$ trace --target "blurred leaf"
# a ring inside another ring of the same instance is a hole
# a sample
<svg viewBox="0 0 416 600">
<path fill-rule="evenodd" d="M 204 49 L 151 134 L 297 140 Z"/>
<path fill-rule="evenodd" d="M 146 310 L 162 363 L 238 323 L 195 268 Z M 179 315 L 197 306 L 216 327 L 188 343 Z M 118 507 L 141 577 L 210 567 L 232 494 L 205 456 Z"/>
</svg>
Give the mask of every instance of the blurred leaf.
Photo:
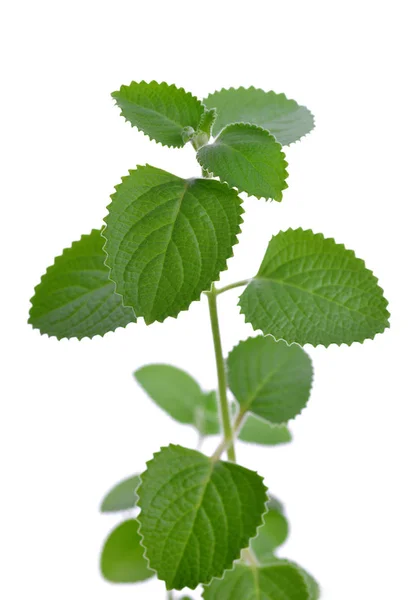
<svg viewBox="0 0 416 600">
<path fill-rule="evenodd" d="M 107 494 L 103 500 L 101 506 L 101 512 L 111 512 L 122 511 L 130 508 L 134 508 L 137 504 L 137 498 L 136 491 L 139 485 L 140 480 L 139 475 L 134 475 L 121 481 L 112 488 Z"/>
</svg>

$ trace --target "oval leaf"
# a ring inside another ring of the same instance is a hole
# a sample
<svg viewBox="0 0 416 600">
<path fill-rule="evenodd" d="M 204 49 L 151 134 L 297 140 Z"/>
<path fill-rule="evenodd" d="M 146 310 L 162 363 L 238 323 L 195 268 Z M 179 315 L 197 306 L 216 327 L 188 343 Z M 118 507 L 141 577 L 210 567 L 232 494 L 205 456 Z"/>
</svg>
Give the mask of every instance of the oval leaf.
<svg viewBox="0 0 416 600">
<path fill-rule="evenodd" d="M 199 583 L 207 583 L 214 577 L 220 577 L 226 569 L 231 568 L 233 561 L 238 558 L 242 549 L 248 546 L 250 538 L 254 537 L 261 523 L 267 497 L 262 478 L 254 472 L 232 463 L 213 461 L 199 452 L 178 446 L 171 445 L 160 450 L 148 464 L 139 489 L 140 529 L 150 566 L 157 571 L 157 576 L 166 582 L 167 589 L 195 588 Z"/>
<path fill-rule="evenodd" d="M 101 555 L 101 570 L 103 577 L 109 581 L 117 583 L 132 583 L 144 581 L 155 575 L 148 567 L 147 561 L 144 557 L 144 549 L 140 543 L 140 538 L 138 534 L 138 522 L 133 519 L 124 522 L 112 531 L 105 542 Z"/>
<path fill-rule="evenodd" d="M 289 533 L 289 527 L 288 522 L 283 512 L 282 505 L 275 498 L 271 498 L 267 504 L 268 512 L 263 516 L 264 524 L 258 529 L 258 535 L 251 541 L 250 546 L 256 557 L 261 564 L 264 564 L 275 560 L 275 550 L 286 541 Z"/>
<path fill-rule="evenodd" d="M 240 306 L 247 322 L 251 323 L 254 329 L 260 329 L 265 334 L 271 334 L 277 339 L 283 338 L 289 343 L 323 345 L 361 342 L 382 332 L 389 326 L 389 314 L 386 301 L 374 275 L 354 253 L 332 239 L 311 231 L 289 229 L 271 239 L 259 271 L 240 297 Z"/>
<path fill-rule="evenodd" d="M 197 382 L 189 375 L 181 369 L 169 365 L 159 364 L 153 364 L 142 367 L 133 374 L 138 382 L 152 399 L 157 404 L 178 422 L 195 426 L 203 436 L 219 433 L 219 422 L 217 416 L 217 406 L 215 392 L 204 393 Z"/>
<path fill-rule="evenodd" d="M 203 599 L 208 600 L 250 600 L 258 599 L 265 600 L 311 600 L 310 592 L 302 570 L 295 565 L 286 561 L 281 561 L 277 564 L 266 566 L 258 566 L 236 564 L 232 571 L 226 572 L 222 580 L 214 580 L 209 586 L 204 588 Z"/>
<path fill-rule="evenodd" d="M 121 110 L 121 115 L 135 127 L 146 134 L 152 139 L 164 145 L 176 147 L 181 147 L 185 145 L 187 137 L 183 135 L 185 128 L 191 128 L 196 131 L 204 111 L 204 107 L 200 101 L 182 88 L 178 88 L 174 85 L 153 81 L 149 83 L 143 81 L 139 83 L 133 82 L 128 86 L 122 85 L 119 91 L 114 92 L 112 96 Z"/>
<path fill-rule="evenodd" d="M 169 316 L 176 317 L 180 311 L 184 310 L 217 280 L 221 271 L 225 269 L 240 230 L 242 209 L 240 200 L 235 191 L 217 181 L 201 179 L 184 180 L 166 172 L 146 165 L 131 171 L 116 188 L 106 221 L 107 226 L 103 233 L 107 241 L 105 249 L 108 256 L 107 261 L 118 293 L 122 294 L 125 305 L 132 306 L 137 316 L 143 316 L 147 324 L 157 321 L 162 321 Z"/>
<path fill-rule="evenodd" d="M 311 360 L 307 354 L 297 345 L 288 346 L 286 342 L 282 341 L 277 342 L 271 337 L 258 336 L 239 343 L 231 352 L 227 361 L 229 386 L 240 406 L 240 410 L 244 412 L 249 411 L 262 418 L 274 424 L 283 424 L 298 415 L 305 406 L 309 398 L 312 382 L 313 373 Z"/>
<path fill-rule="evenodd" d="M 114 282 L 109 279 L 109 268 L 104 264 L 105 256 L 103 249 L 104 240 L 99 230 L 93 230 L 89 235 L 83 235 L 80 240 L 73 243 L 71 247 L 64 250 L 61 256 L 55 258 L 54 264 L 48 268 L 35 290 L 29 315 L 28 323 L 45 334 L 59 338 L 91 338 L 96 335 L 103 335 L 136 320 L 133 310 L 123 305 L 121 296 L 115 292 Z"/>
<path fill-rule="evenodd" d="M 233 187 L 259 198 L 274 199 L 280 201 L 282 197 L 282 192 L 287 186 L 286 179 L 288 175 L 286 170 L 287 164 L 280 145 L 269 132 L 257 126 L 244 123 L 235 123 L 222 130 L 220 134 L 213 143 L 201 147 L 197 153 L 197 158 L 202 167 Z"/>
<path fill-rule="evenodd" d="M 139 485 L 140 480 L 139 475 L 134 475 L 121 481 L 112 488 L 107 494 L 103 500 L 100 509 L 104 513 L 121 511 L 136 507 L 137 499 L 136 491 Z"/>
<path fill-rule="evenodd" d="M 288 99 L 284 94 L 277 94 L 272 91 L 268 92 L 252 87 L 246 89 L 241 87 L 237 89 L 224 89 L 209 95 L 203 102 L 209 108 L 216 108 L 218 113 L 212 134 L 217 135 L 227 124 L 239 122 L 253 123 L 271 132 L 278 142 L 283 145 L 287 145 L 298 140 L 312 130 L 314 126 L 313 116 L 307 108 L 299 105 L 293 100 Z"/>
<path fill-rule="evenodd" d="M 288 443 L 292 440 L 292 435 L 288 428 L 284 425 L 272 425 L 271 423 L 252 414 L 248 414 L 246 419 L 239 433 L 238 438 L 240 440 L 247 443 L 253 443 L 261 445 L 276 445 Z"/>
</svg>

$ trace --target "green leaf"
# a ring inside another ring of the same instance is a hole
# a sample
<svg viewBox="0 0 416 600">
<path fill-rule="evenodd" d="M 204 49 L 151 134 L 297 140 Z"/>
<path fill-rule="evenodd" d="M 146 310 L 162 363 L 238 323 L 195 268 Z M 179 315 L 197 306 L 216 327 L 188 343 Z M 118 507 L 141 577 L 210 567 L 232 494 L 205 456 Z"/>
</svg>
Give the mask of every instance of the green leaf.
<svg viewBox="0 0 416 600">
<path fill-rule="evenodd" d="M 114 512 L 126 510 L 135 507 L 137 503 L 137 498 L 136 491 L 139 485 L 140 481 L 139 475 L 134 475 L 121 481 L 110 490 L 105 497 L 102 502 L 100 510 L 105 513 L 110 512 Z"/>
<path fill-rule="evenodd" d="M 139 83 L 133 82 L 128 86 L 122 85 L 119 91 L 114 92 L 112 96 L 121 110 L 121 115 L 135 127 L 146 134 L 152 139 L 164 145 L 176 147 L 183 147 L 187 140 L 183 138 L 183 130 L 191 128 L 196 131 L 205 108 L 200 101 L 182 88 L 178 88 L 174 85 L 170 85 L 153 81 L 149 83 L 143 81 Z"/>
<path fill-rule="evenodd" d="M 263 516 L 264 524 L 259 528 L 257 537 L 251 540 L 250 546 L 259 562 L 263 564 L 273 561 L 275 558 L 275 550 L 284 543 L 288 537 L 289 529 L 288 522 L 283 512 L 283 508 L 279 501 L 272 497 L 267 504 L 268 508 L 268 512 Z"/>
<path fill-rule="evenodd" d="M 313 116 L 307 108 L 299 105 L 293 100 L 288 99 L 284 94 L 277 94 L 272 91 L 268 92 L 252 87 L 247 89 L 241 87 L 237 89 L 224 89 L 209 95 L 203 102 L 209 108 L 216 108 L 218 115 L 212 132 L 216 136 L 227 124 L 239 122 L 253 123 L 271 132 L 278 142 L 285 146 L 298 140 L 312 130 L 314 126 Z"/>
<path fill-rule="evenodd" d="M 207 583 L 214 577 L 220 577 L 226 569 L 231 568 L 233 561 L 238 558 L 242 549 L 248 546 L 250 538 L 254 537 L 261 523 L 267 497 L 262 478 L 256 473 L 235 464 L 221 461 L 215 462 L 199 452 L 178 446 L 171 445 L 161 449 L 147 465 L 139 491 L 141 533 L 150 567 L 157 571 L 158 577 L 166 582 L 167 589 L 195 588 L 199 583 Z"/>
<path fill-rule="evenodd" d="M 154 576 L 154 572 L 149 569 L 147 562 L 144 556 L 144 548 L 141 546 L 138 531 L 139 524 L 136 520 L 132 519 L 124 522 L 116 527 L 110 534 L 105 542 L 101 555 L 101 570 L 103 577 L 109 581 L 117 583 L 132 583 L 144 581 Z"/>
<path fill-rule="evenodd" d="M 201 117 L 198 127 L 198 131 L 207 134 L 208 140 L 211 135 L 213 126 L 217 115 L 216 108 L 205 110 Z"/>
<path fill-rule="evenodd" d="M 259 198 L 274 199 L 280 201 L 282 197 L 282 191 L 287 187 L 286 180 L 288 174 L 286 170 L 287 164 L 280 145 L 269 132 L 257 126 L 243 123 L 235 123 L 222 130 L 220 134 L 213 143 L 201 147 L 197 153 L 197 158 L 202 167 L 233 187 Z"/>
<path fill-rule="evenodd" d="M 169 316 L 176 317 L 180 311 L 188 309 L 193 301 L 199 299 L 201 292 L 210 288 L 212 282 L 218 279 L 220 272 L 226 268 L 226 261 L 230 257 L 240 229 L 242 209 L 240 200 L 235 191 L 217 181 L 201 179 L 184 180 L 166 172 L 149 166 L 139 167 L 123 179 L 112 198 L 103 234 L 107 241 L 105 249 L 108 256 L 107 262 L 118 293 L 122 294 L 124 304 L 132 307 L 138 317 L 143 316 L 147 324 L 157 321 L 162 321 Z"/>
<path fill-rule="evenodd" d="M 324 345 L 361 342 L 382 332 L 389 326 L 388 319 L 387 302 L 375 276 L 354 253 L 332 239 L 300 229 L 294 230 L 290 229 L 272 238 L 258 273 L 240 297 L 240 306 L 247 322 L 251 323 L 255 330 L 259 329 L 265 334 L 271 334 L 277 339 L 282 338 L 289 343 Z"/>
<path fill-rule="evenodd" d="M 256 566 L 240 564 L 236 564 L 233 570 L 225 573 L 223 579 L 214 581 L 204 589 L 203 598 L 209 600 L 312 600 L 306 580 L 301 570 L 295 564 L 285 561 L 268 566 Z"/>
<path fill-rule="evenodd" d="M 195 426 L 202 435 L 209 435 L 218 433 L 220 429 L 217 414 L 216 392 L 204 393 L 196 381 L 189 375 L 181 369 L 169 365 L 159 364 L 151 364 L 138 369 L 134 374 L 136 379 L 153 401 L 157 404 L 178 422 Z"/>
<path fill-rule="evenodd" d="M 288 346 L 285 341 L 276 342 L 272 337 L 257 336 L 239 343 L 230 353 L 227 362 L 229 386 L 240 406 L 241 412 L 249 411 L 262 418 L 274 424 L 283 424 L 298 415 L 306 405 L 311 389 L 313 373 L 312 364 L 308 355 L 297 345 Z"/>
<path fill-rule="evenodd" d="M 286 425 L 273 425 L 269 422 L 254 415 L 248 414 L 238 436 L 238 439 L 244 442 L 262 445 L 276 445 L 290 442 L 292 439 L 291 433 Z"/>
<path fill-rule="evenodd" d="M 105 256 L 103 249 L 104 240 L 99 230 L 94 230 L 88 235 L 83 235 L 80 240 L 73 243 L 71 247 L 64 250 L 61 256 L 55 258 L 54 264 L 47 269 L 35 291 L 29 315 L 28 323 L 41 332 L 59 338 L 91 338 L 96 335 L 102 336 L 106 333 L 136 321 L 133 309 L 123 306 L 121 296 L 115 293 L 115 284 L 109 278 L 109 268 L 104 264 Z"/>
</svg>

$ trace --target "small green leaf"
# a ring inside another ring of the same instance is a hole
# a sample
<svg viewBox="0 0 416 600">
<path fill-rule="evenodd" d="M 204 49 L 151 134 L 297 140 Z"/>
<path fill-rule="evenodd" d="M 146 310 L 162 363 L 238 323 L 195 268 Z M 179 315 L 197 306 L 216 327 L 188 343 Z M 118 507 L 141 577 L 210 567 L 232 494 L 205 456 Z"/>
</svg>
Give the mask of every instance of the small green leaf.
<svg viewBox="0 0 416 600">
<path fill-rule="evenodd" d="M 273 561 L 275 558 L 275 550 L 284 543 L 288 537 L 289 529 L 288 522 L 283 512 L 282 505 L 275 498 L 271 498 L 268 503 L 268 512 L 263 516 L 264 524 L 259 528 L 257 537 L 251 540 L 250 546 L 259 562 L 263 564 Z"/>
<path fill-rule="evenodd" d="M 201 117 L 200 122 L 198 126 L 198 132 L 206 133 L 209 139 L 211 135 L 213 126 L 217 115 L 215 107 L 211 109 L 205 110 Z"/>
<path fill-rule="evenodd" d="M 58 256 L 42 277 L 31 300 L 32 305 L 29 315 L 28 323 L 41 332 L 59 338 L 91 338 L 96 335 L 102 336 L 106 333 L 136 321 L 133 309 L 123 306 L 121 296 L 115 293 L 115 284 L 109 278 L 109 269 L 105 264 L 104 241 L 99 230 L 94 230 L 88 235 L 83 235 L 80 240 L 73 243 L 71 247 L 64 250 L 62 255 Z"/>
<path fill-rule="evenodd" d="M 139 475 L 134 475 L 121 481 L 112 488 L 103 499 L 100 510 L 105 513 L 110 512 L 114 512 L 126 510 L 135 507 L 137 503 L 137 498 L 136 491 L 139 485 L 140 480 Z"/>
<path fill-rule="evenodd" d="M 257 126 L 244 123 L 236 123 L 225 127 L 213 143 L 203 146 L 198 150 L 197 158 L 202 167 L 233 187 L 259 198 L 274 199 L 280 201 L 282 197 L 282 192 L 287 186 L 286 179 L 288 175 L 286 170 L 287 164 L 280 145 L 269 132 Z"/>
<path fill-rule="evenodd" d="M 251 323 L 255 330 L 259 329 L 265 334 L 271 334 L 277 339 L 283 338 L 289 343 L 323 345 L 362 342 L 382 332 L 389 326 L 386 300 L 375 276 L 354 253 L 332 239 L 310 231 L 290 229 L 273 237 L 269 244 L 259 271 L 240 297 L 240 306 L 247 322 Z"/>
<path fill-rule="evenodd" d="M 140 529 L 150 566 L 156 570 L 158 578 L 164 580 L 168 589 L 194 588 L 200 583 L 209 583 L 213 577 L 220 577 L 239 556 L 242 549 L 248 546 L 250 538 L 254 537 L 261 523 L 267 497 L 262 478 L 256 473 L 233 463 L 213 461 L 199 452 L 178 446 L 171 445 L 160 450 L 148 464 L 139 489 Z"/>
<path fill-rule="evenodd" d="M 132 171 L 116 188 L 106 221 L 107 226 L 103 233 L 107 241 L 105 247 L 108 265 L 118 293 L 122 294 L 124 304 L 132 307 L 138 317 L 143 316 L 147 324 L 165 319 L 169 316 L 176 317 L 180 311 L 184 310 L 217 280 L 221 271 L 225 269 L 227 259 L 232 256 L 232 248 L 240 231 L 242 209 L 240 200 L 236 192 L 218 181 L 202 179 L 185 180 L 150 166 L 144 166 Z"/>
<path fill-rule="evenodd" d="M 182 148 L 185 144 L 182 134 L 185 129 L 193 128 L 196 132 L 204 111 L 204 107 L 200 101 L 182 88 L 178 88 L 174 85 L 170 85 L 153 81 L 149 83 L 143 81 L 139 83 L 133 82 L 128 86 L 122 86 L 119 91 L 114 92 L 112 96 L 121 109 L 121 113 L 124 118 L 152 139 L 164 145 Z"/>
<path fill-rule="evenodd" d="M 136 520 L 132 519 L 124 522 L 116 527 L 110 534 L 105 542 L 101 555 L 101 570 L 103 577 L 109 581 L 117 583 L 132 583 L 144 581 L 154 576 L 154 572 L 148 568 L 147 560 L 144 557 L 144 548 L 141 546 L 138 531 L 139 524 Z"/>
<path fill-rule="evenodd" d="M 248 89 L 242 88 L 223 89 L 210 95 L 203 102 L 209 108 L 217 108 L 218 115 L 212 132 L 216 136 L 227 124 L 239 122 L 253 123 L 271 132 L 278 142 L 285 146 L 298 140 L 312 130 L 314 126 L 313 116 L 306 107 L 298 105 L 294 100 L 290 100 L 283 94 L 277 94 L 272 91 L 268 92 L 252 87 Z"/>
<path fill-rule="evenodd" d="M 310 594 L 308 586 L 302 571 L 295 564 L 285 561 L 268 566 L 250 566 L 242 564 L 236 564 L 233 570 L 225 573 L 223 579 L 214 581 L 204 589 L 203 598 L 209 600 L 312 600 Z"/>
<path fill-rule="evenodd" d="M 306 405 L 311 389 L 313 373 L 312 364 L 308 355 L 297 345 L 288 346 L 284 340 L 277 342 L 271 337 L 258 336 L 239 343 L 231 352 L 227 361 L 229 386 L 239 404 L 242 411 L 249 411 L 262 418 L 274 424 L 283 424 L 298 415 Z"/>
<path fill-rule="evenodd" d="M 269 422 L 252 414 L 248 414 L 238 436 L 238 439 L 244 442 L 262 445 L 275 445 L 289 443 L 292 439 L 292 435 L 286 425 L 273 425 Z"/>
<path fill-rule="evenodd" d="M 219 424 L 217 414 L 216 392 L 204 393 L 196 381 L 189 375 L 181 369 L 169 365 L 159 364 L 151 364 L 138 369 L 134 374 L 136 379 L 153 401 L 157 404 L 178 422 L 195 426 L 203 436 L 219 433 Z"/>
</svg>

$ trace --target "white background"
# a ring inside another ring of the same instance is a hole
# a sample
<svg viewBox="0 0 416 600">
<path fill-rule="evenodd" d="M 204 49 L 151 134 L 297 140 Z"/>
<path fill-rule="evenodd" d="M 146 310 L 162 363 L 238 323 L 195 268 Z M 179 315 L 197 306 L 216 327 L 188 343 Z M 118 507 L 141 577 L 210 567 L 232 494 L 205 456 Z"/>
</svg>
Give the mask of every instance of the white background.
<svg viewBox="0 0 416 600">
<path fill-rule="evenodd" d="M 414 24 L 411 1 L 332 1 L 180 2 L 15 0 L 4 5 L 0 18 L 1 70 L 1 299 L 2 388 L 1 447 L 1 595 L 8 600 L 30 598 L 164 599 L 163 585 L 155 580 L 141 586 L 111 586 L 100 579 L 97 556 L 103 539 L 118 518 L 98 514 L 101 497 L 117 480 L 140 470 L 158 447 L 172 441 L 193 447 L 196 434 L 170 420 L 143 395 L 131 376 L 133 370 L 148 362 L 169 362 L 187 369 L 209 390 L 216 382 L 206 303 L 195 303 L 189 312 L 147 328 L 141 323 L 94 340 L 56 342 L 25 325 L 32 291 L 46 267 L 71 242 L 101 224 L 113 188 L 128 169 L 147 162 L 186 177 L 199 173 L 192 149 L 170 150 L 151 142 L 121 120 L 109 94 L 133 79 L 175 82 L 201 97 L 224 86 L 255 86 L 282 92 L 308 106 L 316 116 L 316 131 L 287 150 L 290 172 L 289 187 L 281 204 L 247 199 L 244 230 L 223 284 L 255 274 L 270 236 L 289 226 L 311 228 L 353 248 L 377 274 L 390 302 L 391 330 L 360 346 L 309 349 L 317 372 L 309 408 L 293 424 L 294 444 L 270 450 L 241 445 L 237 450 L 241 463 L 261 471 L 273 492 L 285 503 L 291 523 L 291 536 L 281 553 L 308 568 L 322 584 L 324 600 L 415 599 L 414 576 L 416 527 L 414 349 L 415 328 L 414 175 L 415 153 Z M 225 351 L 253 332 L 236 310 L 237 290 L 221 297 L 220 306 Z"/>
</svg>

